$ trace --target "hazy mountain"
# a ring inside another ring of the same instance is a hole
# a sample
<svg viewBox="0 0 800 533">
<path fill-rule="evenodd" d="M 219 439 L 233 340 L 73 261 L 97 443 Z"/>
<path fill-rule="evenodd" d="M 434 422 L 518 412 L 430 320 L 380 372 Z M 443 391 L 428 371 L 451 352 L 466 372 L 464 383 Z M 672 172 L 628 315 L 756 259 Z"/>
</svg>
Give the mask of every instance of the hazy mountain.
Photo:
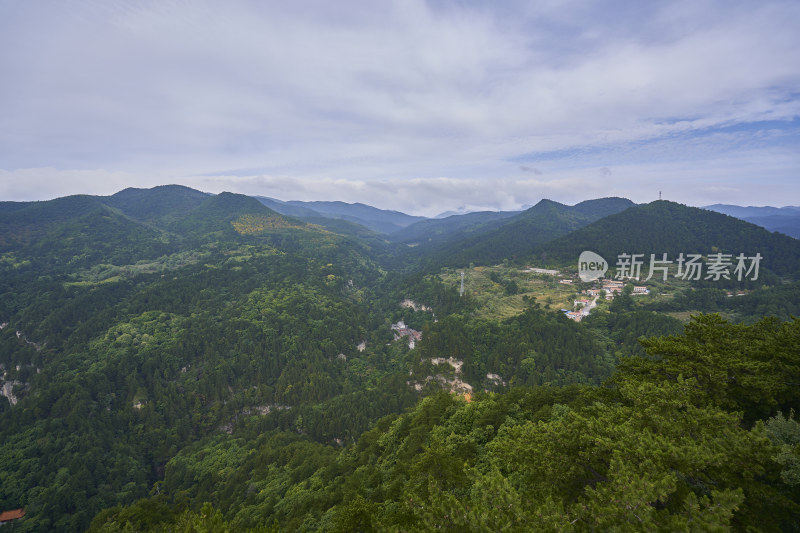
<svg viewBox="0 0 800 533">
<path fill-rule="evenodd" d="M 296 201 L 289 201 L 284 203 L 292 206 L 310 209 L 328 217 L 345 219 L 362 225 L 379 233 L 389 234 L 420 220 L 424 221 L 425 217 L 413 216 L 397 211 L 380 209 L 360 203 L 348 203 L 337 201 L 314 201 L 310 202 Z"/>
<path fill-rule="evenodd" d="M 486 231 L 501 224 L 506 219 L 516 216 L 520 212 L 498 212 L 487 211 L 469 213 L 419 221 L 390 235 L 392 241 L 408 244 L 432 244 L 441 243 L 449 239 L 463 237 L 469 234 Z"/>
<path fill-rule="evenodd" d="M 440 213 L 431 218 L 436 219 L 440 219 L 447 218 L 453 216 L 466 215 L 475 212 L 480 212 L 478 211 L 470 211 L 463 209 L 456 210 L 451 210 Z"/>
<path fill-rule="evenodd" d="M 744 219 L 748 217 L 777 215 L 780 216 L 796 216 L 800 215 L 800 206 L 773 207 L 771 206 L 742 206 L 726 204 L 715 204 L 704 206 L 703 209 L 711 210 L 731 216 Z"/>
<path fill-rule="evenodd" d="M 306 207 L 290 204 L 286 202 L 272 198 L 261 196 L 253 196 L 259 201 L 271 209 L 281 214 L 303 219 L 308 218 L 325 216 L 322 213 Z"/>
<path fill-rule="evenodd" d="M 569 206 L 545 199 L 529 209 L 505 220 L 497 227 L 459 239 L 451 240 L 442 246 L 431 251 L 427 261 L 430 266 L 449 265 L 456 266 L 470 263 L 483 264 L 495 263 L 507 258 L 512 259 L 528 256 L 537 246 L 588 224 L 610 214 L 619 212 L 636 205 L 629 200 L 621 198 L 604 198 L 582 202 L 574 206 Z"/>
<path fill-rule="evenodd" d="M 782 233 L 800 240 L 800 214 L 794 216 L 781 214 L 782 215 L 756 216 L 745 217 L 744 220 L 763 227 L 770 231 Z"/>
<path fill-rule="evenodd" d="M 780 208 L 767 206 L 765 207 L 757 207 L 749 206 L 745 207 L 723 204 L 708 205 L 703 208 L 739 218 L 763 227 L 771 231 L 783 233 L 792 237 L 800 239 L 800 207 L 796 206 L 788 206 Z"/>
</svg>

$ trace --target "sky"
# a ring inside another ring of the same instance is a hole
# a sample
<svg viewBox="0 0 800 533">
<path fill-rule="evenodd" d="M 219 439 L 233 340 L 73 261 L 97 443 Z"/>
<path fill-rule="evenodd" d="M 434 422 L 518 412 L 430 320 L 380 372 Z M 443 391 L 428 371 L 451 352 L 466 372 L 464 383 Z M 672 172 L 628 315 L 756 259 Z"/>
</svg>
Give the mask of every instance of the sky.
<svg viewBox="0 0 800 533">
<path fill-rule="evenodd" d="M 569 204 L 592 198 L 620 196 L 642 203 L 662 198 L 687 204 L 800 205 L 800 1 L 589 1 L 583 0 L 493 1 L 388 1 L 104 0 L 0 0 L 0 200 L 41 200 L 77 193 L 108 195 L 125 188 L 177 183 L 212 193 L 227 191 L 291 200 L 342 200 L 431 217 L 444 211 L 512 210 L 547 198 Z"/>
</svg>

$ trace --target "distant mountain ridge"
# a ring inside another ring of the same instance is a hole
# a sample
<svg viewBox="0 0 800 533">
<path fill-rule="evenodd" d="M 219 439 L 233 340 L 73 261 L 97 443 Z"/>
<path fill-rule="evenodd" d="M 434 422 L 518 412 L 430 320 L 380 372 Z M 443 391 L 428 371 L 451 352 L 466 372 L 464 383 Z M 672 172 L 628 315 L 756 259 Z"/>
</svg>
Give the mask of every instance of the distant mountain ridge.
<svg viewBox="0 0 800 533">
<path fill-rule="evenodd" d="M 773 207 L 769 206 L 760 207 L 752 206 L 745 207 L 725 204 L 713 204 L 702 208 L 714 211 L 745 220 L 774 232 L 780 232 L 800 240 L 800 206 Z"/>
<path fill-rule="evenodd" d="M 513 259 L 530 255 L 536 247 L 557 237 L 568 233 L 606 216 L 623 211 L 635 205 L 631 200 L 614 197 L 583 201 L 571 207 L 545 198 L 529 209 L 504 220 L 498 225 L 487 225 L 486 231 L 476 231 L 472 234 L 449 240 L 431 252 L 426 261 L 430 268 L 441 266 L 457 266 L 471 263 L 480 264 L 491 264 L 507 259 Z"/>
<path fill-rule="evenodd" d="M 773 215 L 788 216 L 800 215 L 800 206 L 787 206 L 783 207 L 763 206 L 742 206 L 727 204 L 712 204 L 701 208 L 722 213 L 738 218 L 743 218 L 755 216 L 769 216 Z"/>
<path fill-rule="evenodd" d="M 331 241 L 336 236 L 322 228 L 278 213 L 252 197 L 228 192 L 212 195 L 177 185 L 170 185 L 147 189 L 128 188 L 110 196 L 74 195 L 46 201 L 0 204 L 0 245 L 3 251 L 9 251 L 49 264 L 93 265 L 101 262 L 124 264 L 174 253 L 183 247 L 219 240 L 239 241 L 280 236 L 279 241 L 283 241 L 288 233 L 303 234 L 301 240 L 315 239 Z"/>
<path fill-rule="evenodd" d="M 259 196 L 252 196 L 266 206 L 279 213 L 287 216 L 291 216 L 299 218 L 314 217 L 319 217 L 323 215 L 319 212 L 303 206 L 292 205 L 286 202 L 269 197 Z"/>
<path fill-rule="evenodd" d="M 416 222 L 391 234 L 390 238 L 395 242 L 408 244 L 433 243 L 439 243 L 456 237 L 487 230 L 500 224 L 504 221 L 519 214 L 519 212 L 483 211 L 470 213 L 452 215 L 442 218 L 427 219 Z"/>
<path fill-rule="evenodd" d="M 181 239 L 215 239 L 225 234 L 226 238 L 239 240 L 299 231 L 326 239 L 333 234 L 344 236 L 374 257 L 407 264 L 412 270 L 426 264 L 426 269 L 538 258 L 545 262 L 572 261 L 583 249 L 592 249 L 608 258 L 620 253 L 670 252 L 703 253 L 720 250 L 726 253 L 750 253 L 761 250 L 767 267 L 780 274 L 795 275 L 800 263 L 797 240 L 761 229 L 759 225 L 791 236 L 792 224 L 800 219 L 800 207 L 744 207 L 719 204 L 700 209 L 664 201 L 638 205 L 625 198 L 604 198 L 584 201 L 571 206 L 545 199 L 523 212 L 474 212 L 437 219 L 414 216 L 357 203 L 284 201 L 231 193 L 209 194 L 176 184 L 144 189 L 128 188 L 109 196 L 78 195 L 37 202 L 0 202 L 0 245 L 9 250 L 31 246 L 31 252 L 52 258 L 73 249 L 72 261 L 91 262 L 111 251 L 88 243 L 122 239 L 129 244 L 125 250 L 125 262 L 171 252 Z M 747 217 L 743 219 L 716 212 L 716 208 Z M 118 246 L 114 260 L 123 261 Z"/>
<path fill-rule="evenodd" d="M 398 211 L 381 209 L 361 203 L 349 203 L 338 201 L 284 201 L 262 196 L 253 196 L 265 205 L 284 215 L 296 217 L 310 222 L 319 223 L 327 227 L 326 223 L 320 218 L 342 220 L 361 225 L 374 233 L 387 234 L 393 233 L 418 221 L 425 220 L 425 217 L 409 215 Z M 351 227 L 346 229 L 348 233 L 359 233 Z"/>
</svg>

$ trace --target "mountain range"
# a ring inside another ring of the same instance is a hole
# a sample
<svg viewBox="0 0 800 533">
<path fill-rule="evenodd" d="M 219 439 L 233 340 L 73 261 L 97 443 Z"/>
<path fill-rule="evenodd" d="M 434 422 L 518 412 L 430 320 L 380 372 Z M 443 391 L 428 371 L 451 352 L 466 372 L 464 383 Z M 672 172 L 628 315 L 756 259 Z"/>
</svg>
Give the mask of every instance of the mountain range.
<svg viewBox="0 0 800 533">
<path fill-rule="evenodd" d="M 386 234 L 392 233 L 423 219 L 425 217 L 413 216 L 396 211 L 380 209 L 360 203 L 348 203 L 337 201 L 313 201 L 309 202 L 297 201 L 282 201 L 266 197 L 256 196 L 263 204 L 282 214 L 303 219 L 314 219 L 325 218 L 340 219 L 359 224 L 375 232 Z"/>
<path fill-rule="evenodd" d="M 691 426 L 674 432 L 680 444 L 688 438 L 712 464 L 734 465 L 719 475 L 708 469 L 708 483 L 740 493 L 737 463 L 726 456 L 767 444 L 749 429 L 796 404 L 795 326 L 767 321 L 761 326 L 726 325 L 719 316 L 685 327 L 701 338 L 702 368 L 697 371 L 690 356 L 671 362 L 671 344 L 662 346 L 669 373 L 634 362 L 607 388 L 617 365 L 644 353 L 639 337 L 680 334 L 685 326 L 676 317 L 707 309 L 752 322 L 767 311 L 785 318 L 798 310 L 800 241 L 727 215 L 665 201 L 637 205 L 623 197 L 590 200 L 571 206 L 545 199 L 521 212 L 482 212 L 429 219 L 342 202 L 286 202 L 231 193 L 209 194 L 175 185 L 125 190 L 109 196 L 76 195 L 43 202 L 0 202 L 0 510 L 25 509 L 26 517 L 17 525 L 25 531 L 313 530 L 434 529 L 450 523 L 450 509 L 467 495 L 480 516 L 504 517 L 546 489 L 562 505 L 572 506 L 592 470 L 571 471 L 582 454 L 585 431 L 618 431 L 590 441 L 625 451 L 638 440 L 624 436 L 633 412 L 670 413 L 652 433 L 666 439 L 676 418 Z M 729 299 L 723 286 L 685 283 L 667 297 L 618 298 L 578 324 L 556 310 L 584 286 L 563 286 L 556 277 L 526 273 L 529 265 L 554 267 L 570 278 L 582 250 L 591 250 L 611 261 L 620 253 L 762 254 L 762 272 L 757 283 L 735 285 L 753 294 Z M 760 473 L 746 478 L 779 510 L 761 511 L 765 503 L 733 505 L 724 514 L 751 525 L 780 514 L 793 489 L 782 487 L 775 449 L 757 448 Z M 557 489 L 541 474 L 530 475 L 539 485 L 519 497 L 515 465 L 563 448 L 573 455 L 559 459 L 571 481 Z M 675 498 L 703 488 L 695 468 L 658 461 L 675 455 L 658 449 L 646 464 L 658 464 Z M 699 407 L 716 406 L 706 431 L 685 413 L 690 397 L 668 405 L 677 393 L 698 397 L 697 382 L 712 375 Z M 457 267 L 483 283 L 487 293 L 459 292 L 452 267 Z M 662 390 L 647 379 L 672 373 L 687 378 Z M 709 337 L 718 340 L 722 369 L 710 369 Z M 739 372 L 729 397 L 713 387 L 731 372 Z M 605 477 L 621 455 L 612 452 L 611 466 L 591 458 L 591 468 Z M 644 445 L 626 463 L 627 472 L 639 472 Z M 672 518 L 703 501 L 687 495 Z M 488 312 L 496 305 L 514 307 L 500 319 Z M 543 426 L 563 436 L 555 441 L 537 433 Z M 735 451 L 719 451 L 733 434 L 738 438 Z M 481 498 L 503 493 L 502 505 Z M 588 484 L 611 491 L 601 478 Z M 692 343 L 674 353 L 693 355 Z M 623 498 L 627 480 L 611 499 Z M 724 420 L 727 434 L 715 434 Z"/>
<path fill-rule="evenodd" d="M 778 207 L 756 207 L 750 206 L 746 207 L 724 204 L 715 204 L 703 207 L 706 209 L 730 215 L 763 227 L 774 232 L 779 232 L 800 239 L 800 207 L 796 206 Z"/>
</svg>

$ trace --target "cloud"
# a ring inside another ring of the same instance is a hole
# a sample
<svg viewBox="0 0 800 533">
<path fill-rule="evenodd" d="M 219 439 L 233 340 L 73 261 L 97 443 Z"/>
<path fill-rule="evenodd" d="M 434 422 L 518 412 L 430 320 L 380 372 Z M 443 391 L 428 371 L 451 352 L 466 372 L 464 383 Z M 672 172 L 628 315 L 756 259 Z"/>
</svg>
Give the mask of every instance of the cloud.
<svg viewBox="0 0 800 533">
<path fill-rule="evenodd" d="M 103 169 L 81 170 L 61 170 L 46 167 L 21 169 L 12 171 L 0 169 L 0 199 L 14 201 L 28 201 L 45 200 L 68 195 L 80 194 L 109 195 L 131 186 L 146 188 L 168 183 L 169 178 L 163 175 L 140 175 L 117 171 L 108 171 Z"/>
<path fill-rule="evenodd" d="M 603 168 L 652 168 L 662 164 L 699 170 L 748 149 L 753 153 L 800 147 L 800 68 L 796 60 L 800 6 L 793 1 L 749 3 L 675 1 L 624 7 L 612 2 L 451 2 L 404 0 L 382 3 L 305 1 L 295 3 L 146 0 L 134 3 L 5 2 L 0 12 L 0 70 L 0 166 L 8 171 L 49 168 L 72 172 L 89 193 L 108 186 L 75 169 L 108 169 L 112 175 L 143 178 L 133 185 L 207 174 L 240 186 L 259 174 L 300 187 L 337 183 L 358 198 L 413 179 L 437 192 L 447 178 L 481 191 L 504 185 L 514 190 L 489 197 L 498 205 L 509 205 L 526 190 L 527 180 L 513 180 L 520 170 L 538 178 L 544 192 L 562 190 L 554 182 Z M 65 190 L 62 183 L 42 181 L 39 195 Z M 800 156 L 781 160 L 798 174 Z M 641 174 L 635 179 L 653 185 L 660 175 Z M 779 182 L 785 171 L 765 178 Z M 755 187 L 744 184 L 741 195 Z"/>
<path fill-rule="evenodd" d="M 520 165 L 519 169 L 525 172 L 530 172 L 536 175 L 542 175 L 543 173 L 542 171 L 537 168 L 528 166 L 526 165 Z"/>
</svg>

